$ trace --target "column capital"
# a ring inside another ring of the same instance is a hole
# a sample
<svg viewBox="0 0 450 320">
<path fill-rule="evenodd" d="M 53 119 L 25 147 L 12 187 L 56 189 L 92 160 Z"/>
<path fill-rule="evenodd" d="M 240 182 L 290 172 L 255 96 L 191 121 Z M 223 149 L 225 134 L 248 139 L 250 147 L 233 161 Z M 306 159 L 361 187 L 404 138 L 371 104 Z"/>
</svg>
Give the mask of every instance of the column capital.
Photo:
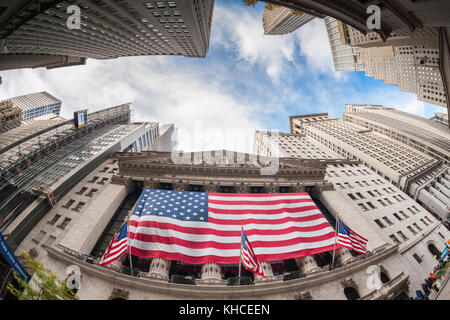
<svg viewBox="0 0 450 320">
<path fill-rule="evenodd" d="M 153 278 L 160 279 L 166 281 L 168 281 L 169 277 L 169 271 L 171 262 L 172 261 L 161 258 L 153 258 L 147 276 Z"/>
</svg>

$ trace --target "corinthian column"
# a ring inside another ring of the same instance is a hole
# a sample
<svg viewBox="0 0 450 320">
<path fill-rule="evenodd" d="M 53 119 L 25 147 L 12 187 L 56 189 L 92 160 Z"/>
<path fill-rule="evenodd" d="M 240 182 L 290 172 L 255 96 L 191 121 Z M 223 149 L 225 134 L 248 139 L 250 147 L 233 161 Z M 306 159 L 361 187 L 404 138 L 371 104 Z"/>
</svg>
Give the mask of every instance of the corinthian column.
<svg viewBox="0 0 450 320">
<path fill-rule="evenodd" d="M 349 263 L 353 258 L 353 256 L 351 254 L 349 249 L 345 248 L 340 248 L 336 250 L 336 259 L 343 265 L 345 265 Z"/>
<path fill-rule="evenodd" d="M 264 261 L 260 261 L 259 264 L 264 273 L 266 277 L 265 280 L 263 277 L 256 274 L 255 275 L 255 281 L 266 281 L 271 279 L 275 277 L 274 276 L 272 268 L 270 262 Z"/>
<path fill-rule="evenodd" d="M 316 261 L 313 256 L 304 256 L 306 257 L 295 258 L 296 262 L 302 273 L 307 274 L 311 274 L 316 272 L 321 271 L 321 268 L 318 266 Z"/>
<path fill-rule="evenodd" d="M 222 280 L 221 272 L 221 268 L 219 264 L 213 263 L 206 263 L 202 265 L 202 272 L 201 279 L 205 281 L 206 282 L 216 282 Z"/>
<path fill-rule="evenodd" d="M 160 258 L 153 258 L 150 266 L 148 276 L 161 279 L 168 280 L 169 276 L 169 272 L 171 261 Z"/>
</svg>

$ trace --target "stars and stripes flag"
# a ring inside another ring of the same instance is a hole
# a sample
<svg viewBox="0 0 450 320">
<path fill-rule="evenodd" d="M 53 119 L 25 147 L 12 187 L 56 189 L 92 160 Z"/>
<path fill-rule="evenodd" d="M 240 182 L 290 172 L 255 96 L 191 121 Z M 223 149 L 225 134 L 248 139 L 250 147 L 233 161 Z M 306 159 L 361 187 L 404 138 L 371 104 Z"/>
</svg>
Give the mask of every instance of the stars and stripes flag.
<svg viewBox="0 0 450 320">
<path fill-rule="evenodd" d="M 144 189 L 129 220 L 130 252 L 136 256 L 150 258 L 160 257 L 169 260 L 176 260 L 192 264 L 202 264 L 210 262 L 222 264 L 239 264 L 241 240 L 241 222 L 245 226 L 246 234 L 259 261 L 283 260 L 332 250 L 335 242 L 335 232 L 307 193 L 242 194 L 238 193 L 216 193 Z"/>
<path fill-rule="evenodd" d="M 427 56 L 423 56 L 420 62 L 420 64 L 424 64 L 427 63 L 427 58 L 428 60 Z"/>
<path fill-rule="evenodd" d="M 340 220 L 338 220 L 338 234 L 337 243 L 343 247 L 354 250 L 354 251 L 364 255 L 367 253 L 366 249 L 367 239 L 361 236 L 352 230 L 347 226 Z"/>
<path fill-rule="evenodd" d="M 265 276 L 264 272 L 260 266 L 257 258 L 243 229 L 242 227 L 241 251 L 241 259 L 242 263 L 246 269 L 265 278 Z"/>
<path fill-rule="evenodd" d="M 103 255 L 100 262 L 101 265 L 104 266 L 120 258 L 128 249 L 127 227 L 128 223 L 126 221 L 124 224 L 114 236 L 111 241 Z"/>
</svg>

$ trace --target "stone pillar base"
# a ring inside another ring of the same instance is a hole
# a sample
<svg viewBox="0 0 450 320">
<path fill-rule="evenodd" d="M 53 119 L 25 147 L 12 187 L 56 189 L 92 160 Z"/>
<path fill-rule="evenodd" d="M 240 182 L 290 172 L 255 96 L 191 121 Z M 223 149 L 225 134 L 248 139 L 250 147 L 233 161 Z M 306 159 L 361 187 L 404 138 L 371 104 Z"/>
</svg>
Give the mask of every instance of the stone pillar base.
<svg viewBox="0 0 450 320">
<path fill-rule="evenodd" d="M 149 279 L 158 281 L 167 283 L 169 281 L 169 277 L 168 276 L 164 276 L 160 274 L 156 273 L 139 273 L 139 277 Z"/>
<path fill-rule="evenodd" d="M 218 279 L 214 278 L 211 278 L 207 279 L 196 279 L 196 284 L 199 286 L 227 286 L 227 280 Z"/>
<path fill-rule="evenodd" d="M 266 279 L 262 278 L 259 277 L 254 279 L 254 285 L 261 284 L 272 282 L 279 281 L 279 278 L 275 276 L 271 275 L 267 276 L 266 275 Z M 282 278 L 281 279 L 282 281 Z"/>
</svg>

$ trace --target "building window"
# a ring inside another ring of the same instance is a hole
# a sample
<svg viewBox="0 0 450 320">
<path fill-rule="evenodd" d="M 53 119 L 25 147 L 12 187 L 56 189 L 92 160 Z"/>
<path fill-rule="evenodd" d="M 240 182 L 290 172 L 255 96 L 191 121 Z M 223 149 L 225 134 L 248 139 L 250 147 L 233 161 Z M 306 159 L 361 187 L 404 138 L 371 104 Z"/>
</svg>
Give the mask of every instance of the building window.
<svg viewBox="0 0 450 320">
<path fill-rule="evenodd" d="M 105 184 L 106 182 L 106 180 L 107 182 L 109 178 L 105 177 L 104 177 L 101 179 L 102 180 L 96 183 L 100 184 Z"/>
<path fill-rule="evenodd" d="M 397 234 L 405 241 L 409 240 L 409 238 L 405 235 L 404 235 L 402 231 L 398 231 Z"/>
<path fill-rule="evenodd" d="M 370 201 L 365 203 L 368 205 L 371 209 L 376 209 L 376 208 Z"/>
<path fill-rule="evenodd" d="M 77 205 L 76 207 L 72 208 L 72 210 L 79 212 L 85 204 L 85 202 L 80 201 Z"/>
<path fill-rule="evenodd" d="M 409 226 L 407 227 L 410 232 L 414 235 L 418 234 L 417 233 L 411 226 Z"/>
<path fill-rule="evenodd" d="M 68 209 L 69 207 L 70 209 L 70 206 L 76 201 L 72 199 L 70 199 L 66 204 L 61 207 Z"/>
<path fill-rule="evenodd" d="M 88 180 L 88 182 L 92 183 L 96 181 L 99 177 L 98 176 L 94 176 L 91 180 Z"/>
<path fill-rule="evenodd" d="M 64 218 L 64 220 L 61 224 L 56 227 L 58 227 L 62 229 L 66 229 L 64 228 L 70 223 L 71 219 L 69 218 Z"/>
<path fill-rule="evenodd" d="M 87 187 L 83 187 L 77 192 L 75 193 L 81 195 L 88 189 Z"/>
<path fill-rule="evenodd" d="M 394 236 L 396 235 L 390 235 L 389 237 L 395 242 L 393 243 L 400 244 L 400 241 Z"/>
<path fill-rule="evenodd" d="M 386 226 L 383 225 L 380 220 L 376 219 L 374 220 L 381 229 L 385 228 Z"/>
<path fill-rule="evenodd" d="M 383 220 L 390 226 L 394 224 L 386 217 L 383 217 Z"/>
<path fill-rule="evenodd" d="M 54 225 L 58 220 L 61 216 L 62 215 L 56 214 L 55 215 L 52 220 L 50 220 L 47 222 L 51 225 Z"/>
<path fill-rule="evenodd" d="M 368 211 L 368 208 L 365 207 L 364 204 L 360 203 L 357 205 L 364 211 Z"/>
<path fill-rule="evenodd" d="M 357 200 L 357 198 L 351 193 L 346 194 L 353 200 Z"/>
<path fill-rule="evenodd" d="M 422 261 L 422 260 L 417 254 L 413 254 L 414 259 L 418 262 L 419 265 Z"/>
<path fill-rule="evenodd" d="M 46 234 L 46 232 L 41 230 L 32 240 L 37 243 L 39 243 L 43 238 Z"/>
<path fill-rule="evenodd" d="M 49 237 L 45 243 L 44 243 L 45 245 L 50 246 L 53 244 L 56 239 L 57 238 L 53 236 L 49 236 Z"/>
</svg>

